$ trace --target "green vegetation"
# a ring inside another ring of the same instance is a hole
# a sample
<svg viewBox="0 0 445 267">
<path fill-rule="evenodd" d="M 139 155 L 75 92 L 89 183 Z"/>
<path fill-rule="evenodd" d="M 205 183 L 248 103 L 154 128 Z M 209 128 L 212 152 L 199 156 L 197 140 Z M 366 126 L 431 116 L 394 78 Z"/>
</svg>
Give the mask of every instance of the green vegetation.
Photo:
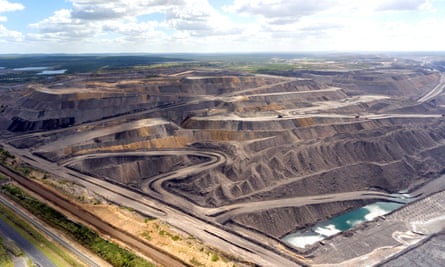
<svg viewBox="0 0 445 267">
<path fill-rule="evenodd" d="M 234 66 L 228 67 L 233 70 L 248 72 L 253 73 L 267 73 L 273 71 L 283 71 L 294 70 L 295 68 L 296 67 L 292 64 L 282 63 L 264 63 L 260 64 L 248 64 L 240 66 Z"/>
<path fill-rule="evenodd" d="M 0 172 L 0 181 L 3 180 L 8 180 L 8 178 L 2 174 Z"/>
<path fill-rule="evenodd" d="M 8 251 L 14 255 L 16 257 L 23 256 L 24 254 L 23 252 L 17 245 L 13 240 L 9 240 L 7 241 L 3 241 L 3 244 L 7 251 Z"/>
<path fill-rule="evenodd" d="M 12 261 L 9 255 L 8 254 L 6 247 L 3 243 L 3 240 L 1 236 L 0 237 L 0 266 L 8 267 L 12 267 L 14 266 Z"/>
<path fill-rule="evenodd" d="M 212 262 L 215 262 L 219 260 L 219 256 L 216 254 L 212 254 L 211 259 Z"/>
<path fill-rule="evenodd" d="M 100 256 L 114 266 L 122 266 L 129 267 L 133 266 L 142 267 L 153 267 L 154 265 L 139 257 L 133 253 L 120 247 L 116 244 L 102 238 L 94 231 L 79 223 L 71 221 L 64 215 L 45 204 L 40 202 L 24 192 L 19 188 L 11 185 L 7 185 L 2 187 L 10 197 L 35 215 L 54 227 L 63 231 L 81 244 L 95 253 Z"/>
<path fill-rule="evenodd" d="M 22 55 L 17 56 L 0 56 L 1 66 L 8 69 L 28 67 L 46 67 L 49 69 L 67 69 L 67 74 L 74 73 L 83 73 L 99 71 L 106 69 L 117 69 L 128 68 L 140 65 L 145 66 L 155 64 L 161 64 L 171 62 L 179 62 L 185 60 L 180 58 L 165 56 L 143 55 L 113 56 L 115 55 L 48 55 L 44 56 Z M 15 71 L 9 72 L 1 77 L 0 81 L 16 81 L 24 76 L 31 80 L 46 79 L 45 75 L 36 75 L 34 74 L 41 71 Z"/>
<path fill-rule="evenodd" d="M 142 237 L 149 241 L 152 239 L 151 235 L 149 231 L 145 231 L 142 233 Z"/>
<path fill-rule="evenodd" d="M 0 160 L 3 164 L 7 159 L 15 159 L 15 156 L 10 153 L 10 152 L 6 150 L 1 147 L 0 148 Z"/>
<path fill-rule="evenodd" d="M 0 164 L 23 175 L 24 176 L 30 178 L 36 178 L 30 175 L 33 171 L 37 170 L 28 165 L 24 163 L 20 163 L 14 159 L 16 159 L 16 157 L 12 154 L 6 150 L 2 147 L 0 147 Z M 47 175 L 46 172 L 45 175 Z"/>
<path fill-rule="evenodd" d="M 182 240 L 180 239 L 182 238 L 178 235 L 174 235 L 170 233 L 165 231 L 166 230 L 160 230 L 159 233 L 160 236 L 164 236 L 165 235 L 169 237 L 174 241 Z"/>
<path fill-rule="evenodd" d="M 53 262 L 58 266 L 65 266 L 67 265 L 76 267 L 84 266 L 78 262 L 74 259 L 63 249 L 47 239 L 31 226 L 24 220 L 19 217 L 13 212 L 9 209 L 1 205 L 0 206 L 0 216 L 3 220 L 9 224 L 18 232 L 25 238 L 31 242 L 34 246 L 39 248 L 43 254 L 44 254 Z M 9 242 L 7 245 L 8 250 L 16 256 L 20 256 L 24 253 L 13 242 Z"/>
<path fill-rule="evenodd" d="M 147 223 L 151 221 L 155 221 L 157 219 L 154 217 L 146 217 L 144 220 L 145 223 Z"/>
<path fill-rule="evenodd" d="M 194 257 L 190 260 L 190 263 L 194 266 L 204 266 L 204 264 L 200 262 Z"/>
<path fill-rule="evenodd" d="M 173 241 L 176 241 L 181 240 L 180 236 L 176 235 L 172 236 L 170 236 Z"/>
</svg>

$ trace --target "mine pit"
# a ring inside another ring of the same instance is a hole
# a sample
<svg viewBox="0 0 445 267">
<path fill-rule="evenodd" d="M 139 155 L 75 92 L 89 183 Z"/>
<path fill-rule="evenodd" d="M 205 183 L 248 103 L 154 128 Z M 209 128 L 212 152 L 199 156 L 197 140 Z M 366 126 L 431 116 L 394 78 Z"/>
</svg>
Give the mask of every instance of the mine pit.
<svg viewBox="0 0 445 267">
<path fill-rule="evenodd" d="M 350 229 L 355 226 L 366 221 L 370 221 L 378 217 L 383 216 L 403 206 L 401 203 L 387 202 L 374 202 L 376 203 L 369 204 L 360 208 L 332 218 L 327 221 L 324 221 L 311 226 L 310 230 L 302 230 L 286 235 L 282 240 L 295 247 L 301 249 L 305 249 L 306 246 L 312 245 L 318 242 L 322 244 L 322 240 Z"/>
<path fill-rule="evenodd" d="M 422 250 L 442 240 L 443 217 L 431 208 L 443 202 L 443 184 L 439 182 L 445 171 L 445 135 L 443 73 L 420 65 L 396 63 L 378 57 L 372 68 L 354 69 L 312 70 L 308 69 L 270 70 L 263 73 L 249 73 L 221 68 L 169 66 L 148 68 L 142 67 L 62 75 L 62 69 L 38 69 L 55 78 L 36 82 L 18 84 L 10 90 L 1 90 L 3 101 L 0 115 L 2 144 L 18 154 L 28 164 L 47 170 L 61 179 L 71 179 L 101 190 L 107 197 L 124 200 L 122 206 L 131 205 L 131 209 L 145 211 L 146 202 L 163 212 L 161 220 L 221 250 L 233 251 L 263 264 L 269 259 L 251 254 L 254 250 L 283 262 L 303 263 L 311 265 L 363 263 L 365 257 L 375 257 L 377 263 L 390 257 L 397 263 L 399 252 L 408 247 L 406 242 L 432 238 L 418 248 Z M 422 204 L 432 213 L 430 217 L 420 208 Z M 335 255 L 336 248 L 341 246 L 344 252 Z M 409 252 L 407 257 L 414 257 L 415 252 Z"/>
</svg>

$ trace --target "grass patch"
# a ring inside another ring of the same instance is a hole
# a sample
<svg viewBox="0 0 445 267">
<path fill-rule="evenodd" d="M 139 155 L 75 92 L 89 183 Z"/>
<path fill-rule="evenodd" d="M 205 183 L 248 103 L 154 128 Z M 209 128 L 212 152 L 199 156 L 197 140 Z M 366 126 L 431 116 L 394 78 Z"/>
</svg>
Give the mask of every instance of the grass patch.
<svg viewBox="0 0 445 267">
<path fill-rule="evenodd" d="M 194 257 L 190 260 L 191 261 L 189 262 L 195 266 L 204 266 L 204 264 L 200 262 Z"/>
<path fill-rule="evenodd" d="M 219 260 L 219 256 L 216 254 L 212 254 L 211 259 L 212 262 L 217 262 Z"/>
<path fill-rule="evenodd" d="M 68 254 L 64 249 L 57 245 L 53 242 L 51 242 L 25 221 L 8 208 L 0 204 L 0 217 L 11 226 L 24 237 L 28 240 L 36 247 L 54 263 L 58 266 L 72 266 L 79 267 L 84 265 L 80 263 Z M 20 254 L 13 254 L 19 257 L 22 253 L 19 248 Z"/>
<path fill-rule="evenodd" d="M 3 161 L 9 158 L 11 159 L 15 159 L 15 156 L 13 155 L 8 151 L 1 147 L 0 148 L 0 160 Z"/>
<path fill-rule="evenodd" d="M 11 253 L 13 256 L 18 257 L 23 256 L 24 254 L 22 250 L 17 245 L 13 240 L 5 240 L 4 242 L 3 240 L 3 245 L 7 251 Z"/>
<path fill-rule="evenodd" d="M 158 218 L 152 217 L 147 217 L 144 219 L 144 223 L 148 223 L 152 221 L 154 221 Z"/>
<path fill-rule="evenodd" d="M 2 187 L 9 196 L 29 211 L 52 226 L 62 231 L 87 248 L 114 266 L 121 267 L 130 267 L 134 266 L 141 267 L 154 267 L 155 265 L 127 250 L 120 247 L 116 244 L 102 238 L 101 238 L 97 232 L 90 229 L 82 224 L 69 220 L 66 216 L 45 204 L 32 197 L 19 188 L 11 185 L 7 185 Z"/>
<path fill-rule="evenodd" d="M 1 236 L 0 237 L 0 266 L 9 267 L 14 267 L 14 265 L 10 257 L 4 244 L 3 245 L 3 240 Z"/>
<path fill-rule="evenodd" d="M 142 233 L 142 237 L 149 241 L 152 239 L 151 235 L 149 231 L 145 231 Z"/>
<path fill-rule="evenodd" d="M 181 240 L 180 236 L 176 235 L 172 236 L 171 235 L 171 239 L 174 241 L 176 241 Z"/>
</svg>

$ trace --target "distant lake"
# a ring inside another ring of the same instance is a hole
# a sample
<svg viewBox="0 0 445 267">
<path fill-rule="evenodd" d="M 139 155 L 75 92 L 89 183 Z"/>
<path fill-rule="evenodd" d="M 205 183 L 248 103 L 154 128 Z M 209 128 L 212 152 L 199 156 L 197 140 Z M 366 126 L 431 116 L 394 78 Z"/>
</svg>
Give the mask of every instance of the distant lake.
<svg viewBox="0 0 445 267">
<path fill-rule="evenodd" d="M 282 240 L 291 245 L 298 248 L 304 248 L 305 246 L 314 244 L 317 242 L 341 232 L 349 229 L 357 225 L 366 221 L 370 221 L 380 216 L 387 214 L 405 204 L 390 202 L 375 202 L 377 203 L 370 204 L 349 212 L 335 217 L 329 220 L 316 224 L 309 230 L 304 230 L 295 232 L 284 237 Z"/>
<path fill-rule="evenodd" d="M 45 70 L 39 73 L 36 74 L 38 75 L 52 75 L 63 74 L 68 70 L 66 69 L 62 69 L 60 70 Z"/>
<path fill-rule="evenodd" d="M 20 68 L 15 68 L 12 70 L 17 71 L 41 71 L 49 68 L 47 67 L 24 67 Z"/>
</svg>

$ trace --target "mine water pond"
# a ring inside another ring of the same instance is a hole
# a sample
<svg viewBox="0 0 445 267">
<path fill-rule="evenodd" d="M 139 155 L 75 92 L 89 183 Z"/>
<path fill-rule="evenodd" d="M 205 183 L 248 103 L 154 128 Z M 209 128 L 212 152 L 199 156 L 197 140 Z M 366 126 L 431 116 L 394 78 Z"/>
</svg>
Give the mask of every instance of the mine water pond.
<svg viewBox="0 0 445 267">
<path fill-rule="evenodd" d="M 17 71 L 42 71 L 46 69 L 48 69 L 48 67 L 23 67 L 19 68 L 15 68 L 12 70 Z"/>
<path fill-rule="evenodd" d="M 19 68 L 15 68 L 12 70 L 17 71 L 25 71 L 34 72 L 39 71 L 39 72 L 35 74 L 40 75 L 52 75 L 63 74 L 68 70 L 66 69 L 49 69 L 49 67 L 23 67 Z"/>
<path fill-rule="evenodd" d="M 380 216 L 387 214 L 405 204 L 390 202 L 376 202 L 362 207 L 335 217 L 329 220 L 321 222 L 315 225 L 309 230 L 301 230 L 283 237 L 283 241 L 297 248 L 304 248 L 305 246 L 314 244 L 326 238 L 351 228 L 356 225 L 366 221 L 370 221 Z"/>
<path fill-rule="evenodd" d="M 38 75 L 50 75 L 63 74 L 68 70 L 64 69 L 59 69 L 61 70 L 45 70 L 39 73 L 36 74 Z"/>
</svg>

